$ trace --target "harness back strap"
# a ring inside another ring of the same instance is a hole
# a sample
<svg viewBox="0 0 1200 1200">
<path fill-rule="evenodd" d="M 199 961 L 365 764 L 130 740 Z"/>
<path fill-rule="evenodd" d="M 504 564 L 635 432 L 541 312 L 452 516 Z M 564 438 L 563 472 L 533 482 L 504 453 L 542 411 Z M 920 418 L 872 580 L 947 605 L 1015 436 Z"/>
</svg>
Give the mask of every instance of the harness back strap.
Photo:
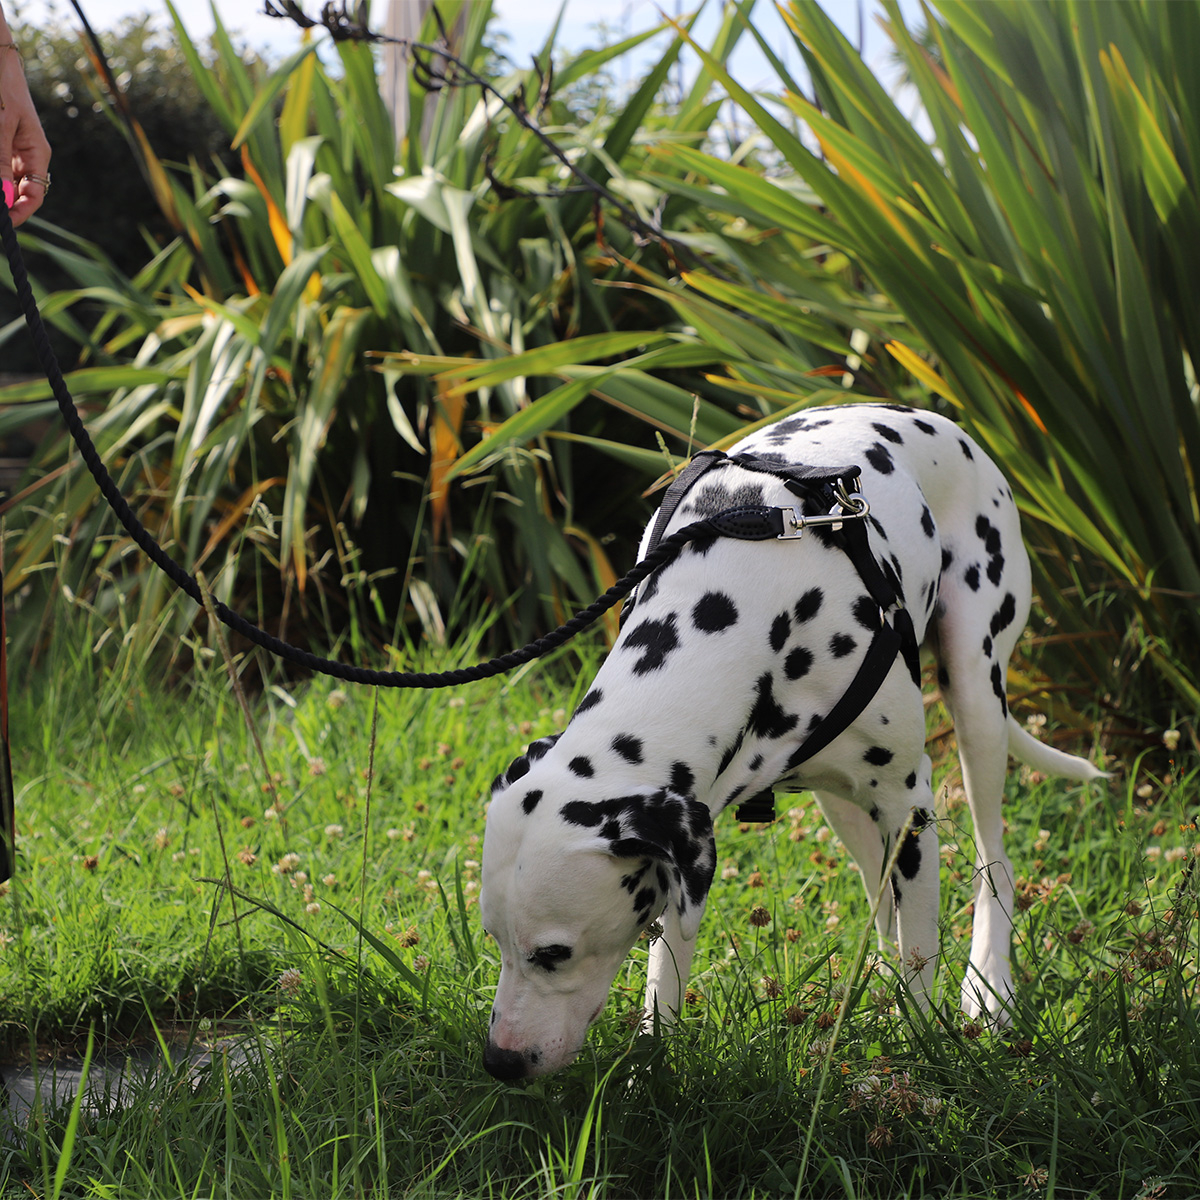
<svg viewBox="0 0 1200 1200">
<path fill-rule="evenodd" d="M 648 552 L 654 549 L 661 540 L 669 523 L 683 498 L 700 477 L 727 457 L 723 452 L 715 450 L 705 450 L 694 455 L 690 462 L 670 484 L 660 506 L 647 548 Z"/>
</svg>

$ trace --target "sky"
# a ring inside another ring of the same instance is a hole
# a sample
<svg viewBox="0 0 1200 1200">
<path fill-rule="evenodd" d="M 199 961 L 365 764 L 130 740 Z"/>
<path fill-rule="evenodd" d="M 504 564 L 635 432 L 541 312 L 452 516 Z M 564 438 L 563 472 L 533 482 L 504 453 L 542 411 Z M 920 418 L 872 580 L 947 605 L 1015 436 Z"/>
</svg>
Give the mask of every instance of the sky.
<svg viewBox="0 0 1200 1200">
<path fill-rule="evenodd" d="M 602 22 L 621 37 L 648 28 L 660 21 L 660 8 L 672 17 L 694 11 L 700 0 L 568 0 L 558 44 L 574 51 L 596 43 L 596 26 Z M 509 36 L 508 53 L 519 65 L 540 48 L 555 20 L 562 0 L 495 0 L 500 26 Z M 265 16 L 262 0 L 212 0 L 226 27 L 239 32 L 252 47 L 270 49 L 277 58 L 298 45 L 299 31 L 292 23 Z M 888 78 L 888 42 L 872 17 L 880 8 L 874 0 L 821 0 L 824 7 L 856 44 L 859 36 L 859 14 L 863 10 L 865 60 L 881 78 Z M 78 0 L 91 25 L 99 31 L 113 27 L 122 17 L 149 12 L 167 17 L 163 0 Z M 68 0 L 0 0 L 5 12 L 36 25 L 53 12 L 65 23 L 74 23 L 74 12 Z M 759 0 L 754 19 L 789 67 L 796 68 L 798 59 L 771 0 Z M 746 45 L 734 60 L 734 75 L 750 88 L 767 83 L 773 77 L 761 55 Z M 176 7 L 192 38 L 203 38 L 212 28 L 209 0 L 175 0 Z M 698 35 L 703 42 L 705 30 L 717 27 L 720 0 L 709 0 Z M 315 16 L 323 0 L 301 0 L 301 7 Z M 919 0 L 900 0 L 906 15 L 917 13 Z M 383 0 L 375 0 L 382 24 Z"/>
</svg>

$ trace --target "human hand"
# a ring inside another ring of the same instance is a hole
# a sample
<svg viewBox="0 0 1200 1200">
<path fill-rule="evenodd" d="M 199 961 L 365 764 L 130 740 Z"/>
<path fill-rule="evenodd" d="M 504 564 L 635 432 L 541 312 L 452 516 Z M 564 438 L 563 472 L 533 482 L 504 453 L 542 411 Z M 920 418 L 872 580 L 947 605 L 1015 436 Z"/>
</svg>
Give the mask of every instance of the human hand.
<svg viewBox="0 0 1200 1200">
<path fill-rule="evenodd" d="M 41 207 L 50 184 L 49 167 L 51 151 L 28 89 L 17 46 L 10 41 L 0 41 L 0 173 L 5 201 L 10 209 L 13 226 L 19 227 Z"/>
</svg>

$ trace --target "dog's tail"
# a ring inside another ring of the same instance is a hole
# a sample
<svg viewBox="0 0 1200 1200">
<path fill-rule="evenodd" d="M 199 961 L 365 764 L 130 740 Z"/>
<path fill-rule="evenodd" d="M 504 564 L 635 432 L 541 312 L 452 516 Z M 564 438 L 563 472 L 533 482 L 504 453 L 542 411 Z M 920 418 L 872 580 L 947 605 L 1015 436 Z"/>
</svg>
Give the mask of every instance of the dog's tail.
<svg viewBox="0 0 1200 1200">
<path fill-rule="evenodd" d="M 1010 713 L 1008 719 L 1008 749 L 1011 754 L 1029 766 L 1044 773 L 1080 781 L 1087 781 L 1109 777 L 1108 773 L 1102 771 L 1083 758 L 1065 753 L 1043 743 L 1027 732 Z"/>
</svg>

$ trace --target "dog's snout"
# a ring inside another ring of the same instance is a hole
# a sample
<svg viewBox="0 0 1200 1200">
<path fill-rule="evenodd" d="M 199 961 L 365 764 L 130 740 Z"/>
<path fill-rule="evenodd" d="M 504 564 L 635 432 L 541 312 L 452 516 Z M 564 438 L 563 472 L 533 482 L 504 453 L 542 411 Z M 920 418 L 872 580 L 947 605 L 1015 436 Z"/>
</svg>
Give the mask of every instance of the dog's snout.
<svg viewBox="0 0 1200 1200">
<path fill-rule="evenodd" d="M 489 1074 L 500 1081 L 513 1081 L 525 1077 L 529 1072 L 530 1064 L 525 1055 L 518 1051 L 500 1048 L 489 1040 L 484 1051 L 484 1065 Z"/>
</svg>

